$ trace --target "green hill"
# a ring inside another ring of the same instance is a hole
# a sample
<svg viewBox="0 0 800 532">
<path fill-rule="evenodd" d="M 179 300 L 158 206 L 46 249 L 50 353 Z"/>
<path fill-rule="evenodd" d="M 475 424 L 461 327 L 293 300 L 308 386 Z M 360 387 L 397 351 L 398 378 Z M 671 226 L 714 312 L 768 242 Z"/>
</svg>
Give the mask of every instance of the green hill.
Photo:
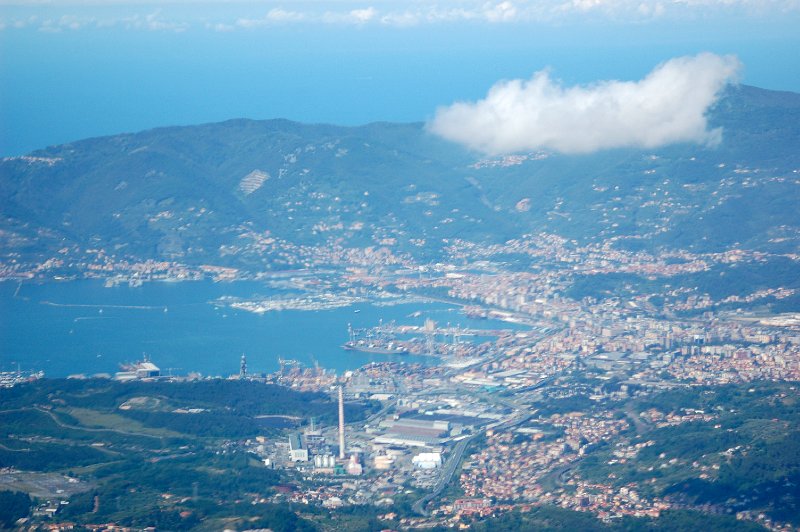
<svg viewBox="0 0 800 532">
<path fill-rule="evenodd" d="M 300 124 L 284 120 L 237 120 L 196 126 L 168 128 L 83 140 L 0 161 L 0 236 L 5 257 L 46 258 L 65 246 L 102 247 L 107 253 L 134 258 L 168 258 L 194 264 L 208 262 L 263 268 L 279 260 L 268 252 L 251 253 L 243 247 L 242 233 L 270 234 L 297 245 L 387 246 L 425 258 L 436 257 L 447 240 L 455 237 L 478 241 L 501 241 L 526 233 L 551 232 L 583 241 L 633 235 L 636 246 L 718 251 L 734 246 L 797 252 L 800 221 L 798 174 L 800 160 L 800 95 L 741 86 L 729 89 L 709 115 L 711 126 L 724 128 L 720 146 L 677 145 L 657 150 L 613 150 L 579 157 L 542 153 L 488 161 L 429 134 L 423 125 L 378 123 L 357 127 Z"/>
</svg>

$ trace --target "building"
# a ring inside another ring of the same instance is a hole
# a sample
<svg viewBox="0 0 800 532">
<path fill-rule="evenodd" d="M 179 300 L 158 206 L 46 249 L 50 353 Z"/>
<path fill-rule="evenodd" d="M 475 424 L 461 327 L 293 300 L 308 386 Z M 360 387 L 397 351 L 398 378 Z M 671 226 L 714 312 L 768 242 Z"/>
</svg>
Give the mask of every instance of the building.
<svg viewBox="0 0 800 532">
<path fill-rule="evenodd" d="M 315 420 L 312 416 L 309 429 L 305 430 L 303 439 L 307 448 L 317 454 L 321 451 L 325 443 L 325 438 L 321 430 L 316 427 Z"/>
<path fill-rule="evenodd" d="M 362 465 L 359 463 L 358 458 L 354 453 L 350 458 L 346 466 L 346 470 L 348 475 L 361 475 L 363 471 Z"/>
<path fill-rule="evenodd" d="M 441 443 L 441 439 L 422 436 L 409 436 L 405 437 L 394 434 L 387 434 L 385 435 L 374 437 L 373 443 L 377 445 L 386 445 L 402 447 L 424 447 L 431 448 L 440 447 Z"/>
<path fill-rule="evenodd" d="M 391 469 L 394 465 L 395 460 L 391 456 L 387 455 L 376 455 L 374 458 L 374 468 L 377 470 L 387 470 Z"/>
<path fill-rule="evenodd" d="M 447 436 L 451 428 L 449 421 L 408 418 L 401 418 L 396 420 L 385 420 L 380 423 L 381 428 L 384 428 L 388 434 L 404 437 L 410 437 L 421 436 L 431 438 L 439 438 Z"/>
<path fill-rule="evenodd" d="M 416 468 L 423 469 L 434 469 L 440 467 L 442 464 L 442 457 L 441 453 L 433 452 L 422 452 L 412 458 L 412 463 Z"/>
<path fill-rule="evenodd" d="M 316 469 L 328 469 L 332 472 L 336 464 L 335 459 L 333 455 L 314 455 L 314 465 Z"/>
<path fill-rule="evenodd" d="M 141 379 L 157 378 L 160 377 L 160 368 L 147 359 L 143 361 L 123 366 L 123 371 L 115 373 L 115 380 L 126 381 Z"/>
<path fill-rule="evenodd" d="M 137 378 L 141 379 L 148 378 L 154 378 L 160 376 L 160 368 L 156 366 L 156 365 L 149 361 L 145 361 L 135 365 L 135 370 Z"/>
<path fill-rule="evenodd" d="M 395 445 L 405 447 L 425 447 L 432 448 L 441 445 L 443 440 L 448 434 L 451 427 L 448 421 L 408 418 L 382 421 L 379 426 L 386 432 L 373 440 L 375 444 Z"/>
<path fill-rule="evenodd" d="M 302 445 L 302 441 L 299 434 L 293 434 L 289 436 L 289 457 L 292 462 L 306 462 L 309 458 L 307 449 Z"/>
<path fill-rule="evenodd" d="M 453 511 L 456 513 L 468 513 L 477 512 L 483 509 L 489 508 L 491 505 L 491 501 L 486 498 L 473 498 L 469 499 L 458 499 L 453 502 Z"/>
</svg>

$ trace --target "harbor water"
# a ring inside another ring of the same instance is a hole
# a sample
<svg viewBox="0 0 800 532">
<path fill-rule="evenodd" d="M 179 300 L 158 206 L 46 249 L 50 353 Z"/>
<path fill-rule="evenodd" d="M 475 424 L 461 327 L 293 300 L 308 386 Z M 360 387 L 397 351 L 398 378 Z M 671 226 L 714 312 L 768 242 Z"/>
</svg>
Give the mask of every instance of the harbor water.
<svg viewBox="0 0 800 532">
<path fill-rule="evenodd" d="M 276 290 L 256 282 L 214 283 L 210 281 L 144 283 L 137 287 L 121 285 L 108 288 L 99 280 L 79 280 L 67 282 L 31 283 L 0 282 L 0 371 L 23 370 L 44 370 L 47 376 L 60 377 L 77 374 L 115 373 L 122 364 L 142 359 L 144 353 L 167 374 L 198 372 L 204 375 L 225 376 L 237 373 L 241 355 L 246 353 L 249 370 L 253 373 L 269 373 L 279 369 L 278 358 L 294 359 L 308 366 L 315 364 L 341 372 L 374 361 L 394 360 L 427 364 L 436 360 L 425 356 L 373 354 L 341 349 L 348 338 L 348 323 L 355 328 L 373 327 L 394 320 L 399 324 L 422 325 L 426 319 L 476 328 L 511 328 L 508 324 L 464 317 L 457 306 L 444 303 L 405 303 L 387 306 L 362 303 L 326 310 L 282 310 L 258 314 L 212 303 L 224 296 L 244 298 L 269 295 Z"/>
</svg>

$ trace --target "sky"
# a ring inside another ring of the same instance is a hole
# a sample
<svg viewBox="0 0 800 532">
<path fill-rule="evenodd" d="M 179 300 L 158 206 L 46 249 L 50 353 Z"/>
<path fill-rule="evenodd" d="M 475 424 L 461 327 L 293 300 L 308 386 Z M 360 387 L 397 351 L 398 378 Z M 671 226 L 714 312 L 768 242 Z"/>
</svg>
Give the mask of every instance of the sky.
<svg viewBox="0 0 800 532">
<path fill-rule="evenodd" d="M 502 141 L 489 134 L 470 145 L 491 154 L 541 146 L 565 152 L 584 152 L 605 147 L 590 135 L 574 143 L 545 138 L 541 131 L 561 128 L 562 123 L 536 128 L 543 115 L 518 111 L 544 105 L 582 127 L 595 122 L 599 108 L 617 103 L 625 90 L 649 99 L 647 80 L 666 71 L 688 82 L 644 121 L 631 125 L 632 110 L 620 110 L 602 124 L 644 129 L 670 115 L 676 101 L 691 100 L 691 113 L 661 137 L 713 142 L 714 133 L 700 120 L 719 86 L 735 81 L 775 90 L 800 91 L 800 0 L 681 0 L 659 1 L 597 0 L 452 0 L 441 2 L 348 1 L 292 2 L 185 0 L 166 3 L 143 0 L 0 0 L 0 156 L 20 155 L 46 146 L 92 137 L 173 125 L 185 125 L 239 118 L 286 118 L 306 122 L 354 125 L 377 121 L 420 121 L 447 137 L 447 131 L 479 132 L 497 111 L 497 102 L 512 98 L 511 116 L 522 118 L 516 127 L 520 138 Z M 558 111 L 577 107 L 596 113 L 572 116 Z M 508 122 L 494 123 L 487 131 L 503 131 Z"/>
</svg>

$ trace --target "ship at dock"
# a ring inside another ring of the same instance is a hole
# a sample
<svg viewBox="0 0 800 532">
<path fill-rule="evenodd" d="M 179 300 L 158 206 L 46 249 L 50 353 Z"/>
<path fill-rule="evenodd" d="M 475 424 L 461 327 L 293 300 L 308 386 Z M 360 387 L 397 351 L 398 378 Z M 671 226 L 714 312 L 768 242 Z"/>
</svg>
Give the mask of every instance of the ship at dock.
<svg viewBox="0 0 800 532">
<path fill-rule="evenodd" d="M 364 337 L 359 337 L 362 331 L 354 330 L 350 324 L 348 324 L 348 334 L 349 338 L 347 342 L 340 347 L 345 350 L 376 354 L 397 355 L 406 355 L 410 352 L 404 346 L 381 334 L 368 334 Z"/>
<path fill-rule="evenodd" d="M 409 351 L 403 347 L 390 342 L 386 346 L 368 342 L 364 340 L 359 340 L 355 342 L 347 342 L 341 346 L 346 350 L 363 352 L 368 353 L 395 355 L 405 355 L 409 353 Z"/>
<path fill-rule="evenodd" d="M 143 360 L 132 363 L 120 364 L 121 371 L 115 373 L 114 379 L 121 381 L 143 380 L 156 379 L 161 378 L 160 368 L 154 364 L 144 353 Z"/>
</svg>

